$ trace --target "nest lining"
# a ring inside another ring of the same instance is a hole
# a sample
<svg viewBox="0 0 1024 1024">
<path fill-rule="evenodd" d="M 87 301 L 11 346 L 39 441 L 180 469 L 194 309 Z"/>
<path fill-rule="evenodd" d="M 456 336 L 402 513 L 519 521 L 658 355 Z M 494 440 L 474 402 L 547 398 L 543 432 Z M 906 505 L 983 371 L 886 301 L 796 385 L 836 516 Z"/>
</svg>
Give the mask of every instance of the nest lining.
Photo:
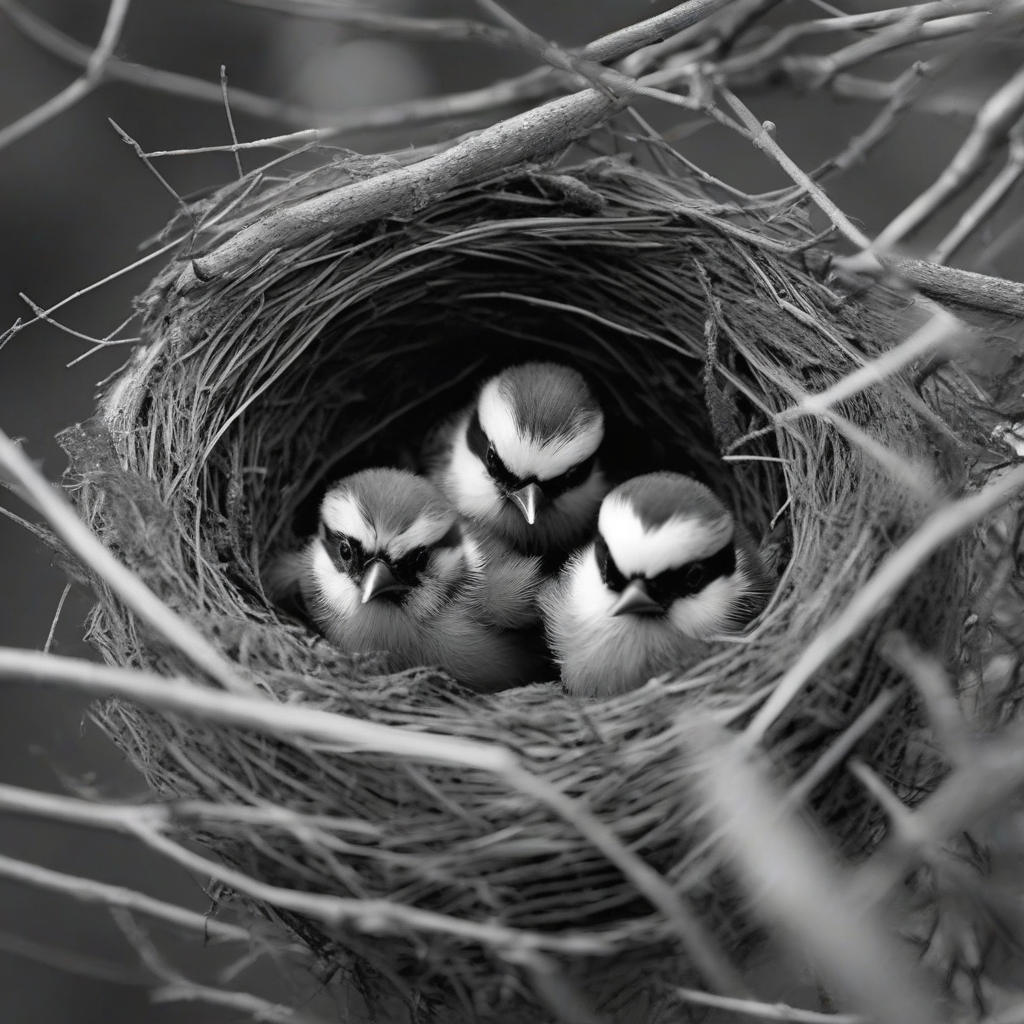
<svg viewBox="0 0 1024 1024">
<path fill-rule="evenodd" d="M 380 722 L 503 743 L 611 826 L 622 840 L 679 885 L 729 947 L 740 949 L 752 935 L 712 848 L 698 842 L 708 830 L 693 781 L 701 767 L 685 740 L 708 716 L 737 723 L 927 510 L 901 480 L 825 418 L 770 419 L 806 392 L 820 392 L 905 334 L 897 304 L 879 293 L 851 301 L 808 268 L 809 231 L 796 214 L 769 217 L 716 206 L 687 182 L 671 181 L 616 161 L 601 160 L 559 174 L 521 167 L 452 194 L 407 219 L 378 223 L 276 254 L 234 278 L 183 293 L 175 287 L 183 264 L 172 263 L 142 298 L 144 344 L 111 387 L 95 424 L 68 435 L 81 509 L 94 529 L 168 603 L 204 630 L 241 669 L 275 696 Z M 728 644 L 676 679 L 593 704 L 571 700 L 550 683 L 483 697 L 468 694 L 429 668 L 380 676 L 371 660 L 339 651 L 268 601 L 259 579 L 271 558 L 302 543 L 325 485 L 367 464 L 410 464 L 425 429 L 469 399 L 479 381 L 505 364 L 540 356 L 576 365 L 594 382 L 608 419 L 608 468 L 614 476 L 672 467 L 707 481 L 775 552 L 782 574 L 773 604 L 745 642 Z M 498 779 L 474 772 L 281 742 L 113 702 L 103 711 L 108 728 L 158 792 L 167 796 L 274 806 L 362 822 L 368 830 L 313 841 L 289 828 L 212 822 L 181 827 L 257 878 L 302 890 L 395 901 L 462 917 L 561 934 L 586 929 L 605 935 L 618 951 L 676 964 L 664 921 L 571 825 Z M 931 650 L 947 653 L 962 617 L 966 551 L 958 546 L 932 559 L 869 632 L 847 646 L 788 710 L 769 735 L 773 760 L 789 778 L 805 770 L 895 676 L 874 650 L 880 631 L 899 626 Z M 351 967 L 373 963 L 372 988 L 396 984 L 443 1001 L 454 991 L 488 1001 L 513 969 L 500 957 L 437 934 L 364 936 L 355 929 L 326 930 L 293 917 L 288 922 L 317 950 Z M 841 403 L 840 414 L 888 451 L 956 485 L 964 469 L 904 381 L 896 377 Z M 90 636 L 110 662 L 180 672 L 189 668 L 110 597 L 95 609 Z M 880 834 L 875 807 L 846 773 L 836 773 L 812 797 L 816 817 L 848 854 L 863 853 Z M 928 784 L 927 772 L 907 744 L 919 721 L 908 701 L 899 701 L 857 750 L 903 793 Z M 274 184 L 243 203 L 227 231 L 262 211 L 376 169 L 373 162 L 334 165 Z M 755 459 L 725 464 L 725 449 Z"/>
</svg>

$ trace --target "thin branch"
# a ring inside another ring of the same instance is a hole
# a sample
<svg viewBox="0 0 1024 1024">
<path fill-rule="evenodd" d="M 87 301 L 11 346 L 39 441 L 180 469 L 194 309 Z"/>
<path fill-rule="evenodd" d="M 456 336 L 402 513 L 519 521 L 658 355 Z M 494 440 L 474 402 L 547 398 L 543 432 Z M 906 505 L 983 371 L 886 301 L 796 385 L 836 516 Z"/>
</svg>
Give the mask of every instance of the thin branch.
<svg viewBox="0 0 1024 1024">
<path fill-rule="evenodd" d="M 95 89 L 103 79 L 106 68 L 119 41 L 131 0 L 111 0 L 101 37 L 96 48 L 90 54 L 85 63 L 85 72 L 61 92 L 15 122 L 0 130 L 0 149 L 23 137 L 76 104 Z"/>
<path fill-rule="evenodd" d="M 505 49 L 517 49 L 519 44 L 510 33 L 482 22 L 466 18 L 442 18 L 416 17 L 395 13 L 374 11 L 368 7 L 340 4 L 323 0 L 226 0 L 233 5 L 285 14 L 295 17 L 329 22 L 366 35 L 396 37 L 419 42 L 462 42 L 481 43 Z"/>
<path fill-rule="evenodd" d="M 496 923 L 474 922 L 385 900 L 365 900 L 292 890 L 262 882 L 237 870 L 200 855 L 167 838 L 161 833 L 162 817 L 159 806 L 104 805 L 70 797 L 58 796 L 0 784 L 0 811 L 26 815 L 119 832 L 134 837 L 152 849 L 203 877 L 212 877 L 235 890 L 263 902 L 309 916 L 333 926 L 350 922 L 370 932 L 410 929 L 447 934 L 512 952 L 537 949 L 574 954 L 599 954 L 614 949 L 614 940 L 591 934 L 548 934 L 517 929 Z"/>
<path fill-rule="evenodd" d="M 64 587 L 55 612 L 42 652 L 44 654 L 49 654 L 52 646 L 57 626 L 66 600 L 71 590 L 71 584 L 69 583 Z"/>
<path fill-rule="evenodd" d="M 267 699 L 255 699 L 198 685 L 179 678 L 169 678 L 142 671 L 112 667 L 89 661 L 9 648 L 0 648 L 0 679 L 70 686 L 97 696 L 117 695 L 157 708 L 191 717 L 239 726 L 277 737 L 305 737 L 352 750 L 370 750 L 395 756 L 463 766 L 504 775 L 516 764 L 512 753 L 496 745 L 400 727 L 382 725 L 361 719 Z"/>
<path fill-rule="evenodd" d="M 351 749 L 379 751 L 402 757 L 470 767 L 500 775 L 511 787 L 536 798 L 578 829 L 605 856 L 621 870 L 674 927 L 695 964 L 723 991 L 743 991 L 737 974 L 671 885 L 621 842 L 610 828 L 548 781 L 525 770 L 510 751 L 496 745 L 391 726 L 294 705 L 255 700 L 145 673 L 29 651 L 0 648 L 0 678 L 26 678 L 38 682 L 73 686 L 97 694 L 116 694 L 156 707 L 195 717 L 247 727 L 267 734 L 286 737 L 303 736 Z M 88 821 L 98 817 L 124 822 L 125 808 L 118 808 L 117 812 L 85 810 Z M 5 790 L 10 807 L 9 787 L 0 787 L 0 807 Z"/>
<path fill-rule="evenodd" d="M 769 132 L 743 102 L 733 92 L 723 85 L 719 85 L 719 90 L 727 103 L 739 117 L 755 145 L 777 162 L 820 208 L 839 231 L 861 250 L 870 249 L 871 243 L 867 236 L 855 226 L 812 178 L 797 165 L 782 149 Z"/>
<path fill-rule="evenodd" d="M 922 358 L 940 351 L 947 351 L 963 341 L 969 330 L 962 322 L 951 314 L 940 310 L 905 340 L 865 363 L 858 369 L 849 373 L 835 384 L 821 392 L 809 395 L 797 404 L 776 415 L 781 422 L 805 415 L 819 414 L 873 386 L 897 375 Z"/>
<path fill-rule="evenodd" d="M 762 911 L 784 927 L 813 958 L 813 962 L 876 1024 L 935 1024 L 934 997 L 907 953 L 893 942 L 872 909 L 853 899 L 844 876 L 818 838 L 771 787 L 768 765 L 751 761 L 745 744 L 718 735 L 704 752 L 708 763 L 699 778 L 713 814 L 722 827 L 731 857 L 746 879 L 748 889 Z"/>
<path fill-rule="evenodd" d="M 232 150 L 236 166 L 238 180 L 241 180 L 245 177 L 240 159 L 238 138 L 232 113 L 230 99 L 228 93 L 228 82 L 225 64 L 221 65 L 220 71 L 221 81 L 221 88 L 225 113 L 232 141 Z M 141 157 L 146 158 L 140 148 L 139 153 Z"/>
<path fill-rule="evenodd" d="M 889 605 L 915 570 L 942 546 L 1016 496 L 1024 487 L 1024 466 L 1019 466 L 971 496 L 945 505 L 930 515 L 914 533 L 908 537 L 898 549 L 889 555 L 836 619 L 813 639 L 777 684 L 772 694 L 744 732 L 744 739 L 751 746 L 762 741 L 767 731 L 810 680 L 842 647 Z"/>
<path fill-rule="evenodd" d="M 209 937 L 231 941 L 251 942 L 254 937 L 250 930 L 218 920 L 130 889 L 56 871 L 0 854 L 0 877 L 63 894 L 84 902 L 130 910 Z"/>
<path fill-rule="evenodd" d="M 128 911 L 121 909 L 112 912 L 115 920 L 142 962 L 163 984 L 150 994 L 154 1002 L 184 1001 L 189 1002 L 200 1002 L 227 1007 L 242 1012 L 258 1021 L 290 1021 L 296 1024 L 321 1024 L 318 1020 L 301 1013 L 294 1008 L 274 1003 L 253 994 L 203 985 L 189 980 L 168 963 L 147 934 L 136 922 Z"/>
<path fill-rule="evenodd" d="M 865 130 L 851 139 L 846 148 L 819 168 L 813 176 L 817 179 L 822 179 L 834 172 L 843 173 L 855 164 L 864 160 L 873 148 L 885 139 L 921 94 L 932 68 L 927 64 L 918 60 L 892 83 L 893 93 Z"/>
<path fill-rule="evenodd" d="M 962 215 L 955 226 L 936 247 L 928 258 L 931 263 L 944 264 L 985 221 L 1005 199 L 1024 173 L 1024 118 L 1010 129 L 1007 159 L 1003 168 Z"/>
<path fill-rule="evenodd" d="M 721 996 L 693 989 L 676 987 L 671 990 L 675 995 L 686 1002 L 697 1005 L 710 1007 L 763 1020 L 788 1022 L 786 1024 L 869 1024 L 868 1019 L 858 1014 L 824 1013 L 811 1011 L 777 1003 L 773 1004 Z"/>
<path fill-rule="evenodd" d="M 894 272 L 901 281 L 917 289 L 921 294 L 937 300 L 966 308 L 989 312 L 1017 319 L 1024 319 L 1024 283 L 892 255 L 880 254 L 879 258 L 885 267 Z"/>
<path fill-rule="evenodd" d="M 926 653 L 901 632 L 893 631 L 883 641 L 882 654 L 911 680 L 921 697 L 929 716 L 929 722 L 943 751 L 953 764 L 965 764 L 972 754 L 970 731 L 951 681 L 940 662 L 933 656 Z"/>
<path fill-rule="evenodd" d="M 232 693 L 257 693 L 252 683 L 242 677 L 234 666 L 193 626 L 167 606 L 142 580 L 123 565 L 79 518 L 65 497 L 48 482 L 21 449 L 0 429 L 0 469 L 19 485 L 32 504 L 46 519 L 53 530 L 82 561 L 101 577 L 122 600 L 144 621 L 197 666 Z"/>
<path fill-rule="evenodd" d="M 918 228 L 950 199 L 959 193 L 978 176 L 987 164 L 993 151 L 1005 141 L 1008 132 L 1024 113 L 1024 69 L 1021 69 L 988 99 L 979 111 L 971 130 L 955 156 L 936 181 L 918 197 L 883 230 L 875 240 L 875 249 L 883 252 L 897 245 Z"/>
<path fill-rule="evenodd" d="M 298 245 L 329 227 L 337 232 L 379 217 L 408 215 L 428 204 L 434 197 L 520 161 L 545 158 L 560 152 L 598 124 L 616 104 L 597 89 L 586 89 L 500 122 L 432 157 L 363 181 L 349 184 L 274 212 L 240 231 L 184 270 L 177 286 L 184 291 L 252 263 L 270 251 L 284 245 Z M 581 58 L 603 62 L 614 60 L 685 25 L 696 22 L 731 0 L 691 0 L 670 11 L 591 44 L 582 51 Z"/>
<path fill-rule="evenodd" d="M 797 806 L 803 804 L 817 787 L 841 764 L 860 741 L 888 712 L 900 696 L 900 688 L 893 688 L 882 691 L 856 719 L 822 755 L 805 774 L 798 779 L 787 791 L 785 798 L 788 805 Z"/>
<path fill-rule="evenodd" d="M 150 976 L 140 971 L 129 968 L 118 963 L 33 941 L 4 931 L 0 931 L 0 951 L 32 961 L 63 972 L 114 984 L 143 986 L 150 983 Z"/>
</svg>

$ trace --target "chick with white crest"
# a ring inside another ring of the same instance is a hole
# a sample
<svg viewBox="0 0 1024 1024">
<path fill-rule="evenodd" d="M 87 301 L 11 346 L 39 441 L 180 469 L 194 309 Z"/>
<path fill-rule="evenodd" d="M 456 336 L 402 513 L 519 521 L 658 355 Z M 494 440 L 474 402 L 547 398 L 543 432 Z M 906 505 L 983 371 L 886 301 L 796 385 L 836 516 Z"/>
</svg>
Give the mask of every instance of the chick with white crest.
<svg viewBox="0 0 1024 1024">
<path fill-rule="evenodd" d="M 563 682 L 572 695 L 604 697 L 635 689 L 656 675 L 689 666 L 707 654 L 714 637 L 742 628 L 765 607 L 772 585 L 759 553 L 723 504 L 707 487 L 681 474 L 662 472 L 633 478 L 610 492 L 601 503 L 596 540 L 572 556 L 558 577 L 547 584 L 539 597 L 550 643 L 561 666 Z"/>
<path fill-rule="evenodd" d="M 455 512 L 430 481 L 401 469 L 368 469 L 344 479 L 330 489 L 321 503 L 319 529 L 302 554 L 299 585 L 309 613 L 329 640 L 349 652 L 381 652 L 387 671 L 398 671 L 419 665 L 439 665 L 466 686 L 485 692 L 536 681 L 545 667 L 539 652 L 500 627 L 533 606 L 539 573 L 489 577 L 483 548 L 462 530 Z"/>
<path fill-rule="evenodd" d="M 608 488 L 596 458 L 604 433 L 604 417 L 597 401 L 580 372 L 565 366 L 547 362 L 531 362 L 507 368 L 484 383 L 475 402 L 442 430 L 431 476 L 458 512 L 483 532 L 523 555 L 540 555 L 553 566 L 590 535 L 600 502 Z"/>
</svg>

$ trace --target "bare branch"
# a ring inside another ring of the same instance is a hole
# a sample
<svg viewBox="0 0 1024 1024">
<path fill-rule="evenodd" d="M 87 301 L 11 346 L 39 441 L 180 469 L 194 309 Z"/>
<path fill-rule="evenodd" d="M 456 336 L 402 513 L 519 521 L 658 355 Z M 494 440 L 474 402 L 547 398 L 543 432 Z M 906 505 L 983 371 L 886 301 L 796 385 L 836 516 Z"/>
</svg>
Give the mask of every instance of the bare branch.
<svg viewBox="0 0 1024 1024">
<path fill-rule="evenodd" d="M 250 699 L 163 677 L 35 652 L 0 648 L 0 678 L 27 678 L 33 681 L 75 686 L 92 693 L 118 694 L 153 706 L 213 721 L 227 722 L 277 736 L 305 736 L 351 749 L 377 750 L 401 757 L 467 766 L 497 774 L 521 792 L 532 796 L 572 824 L 627 876 L 676 929 L 690 955 L 710 981 L 727 991 L 743 991 L 738 976 L 671 885 L 619 840 L 611 829 L 554 785 L 522 768 L 512 753 L 496 745 L 391 726 L 289 704 Z M 114 813 L 108 807 L 98 814 L 93 808 L 84 812 L 88 819 L 115 820 L 123 825 L 125 808 Z M 11 806 L 10 788 L 0 786 L 0 806 Z"/>
<path fill-rule="evenodd" d="M 723 85 L 718 87 L 729 106 L 735 111 L 750 134 L 755 145 L 780 164 L 793 180 L 803 188 L 839 231 L 860 249 L 870 249 L 871 242 L 846 216 L 813 180 L 788 157 L 769 132 L 738 97 Z"/>
<path fill-rule="evenodd" d="M 788 1022 L 786 1024 L 869 1024 L 868 1019 L 860 1015 L 816 1012 L 781 1004 L 771 1004 L 721 996 L 693 989 L 676 987 L 672 990 L 678 997 L 686 1002 L 714 1008 L 763 1020 Z"/>
<path fill-rule="evenodd" d="M 151 997 L 156 1002 L 180 1001 L 199 1002 L 228 1007 L 242 1012 L 258 1021 L 290 1021 L 296 1024 L 321 1024 L 316 1020 L 293 1008 L 274 1003 L 249 993 L 217 988 L 192 982 L 169 964 L 146 933 L 135 921 L 131 914 L 122 908 L 112 911 L 113 917 L 144 965 L 164 984 L 152 992 Z"/>
<path fill-rule="evenodd" d="M 135 613 L 196 665 L 232 693 L 256 693 L 255 686 L 240 675 L 235 668 L 198 630 L 161 601 L 145 583 L 123 565 L 79 518 L 62 494 L 47 481 L 19 447 L 0 429 L 0 469 L 18 483 L 33 505 L 46 519 L 54 531 L 85 564 L 94 570 Z"/>
<path fill-rule="evenodd" d="M 1005 165 L 974 202 L 961 216 L 956 225 L 936 247 L 928 258 L 931 263 L 941 264 L 946 262 L 998 207 L 1024 174 L 1024 118 L 1010 128 L 1007 160 Z"/>
<path fill-rule="evenodd" d="M 787 790 L 785 799 L 788 805 L 798 806 L 804 803 L 815 789 L 839 766 L 873 726 L 883 718 L 899 697 L 900 689 L 895 688 L 882 691 L 811 767 L 802 777 Z"/>
<path fill-rule="evenodd" d="M 998 90 L 983 105 L 968 136 L 952 160 L 932 186 L 927 189 L 886 227 L 875 240 L 875 249 L 884 252 L 902 241 L 928 219 L 948 200 L 960 192 L 982 172 L 994 150 L 1005 141 L 1008 132 L 1024 113 L 1024 68 L 1015 74 Z"/>
<path fill-rule="evenodd" d="M 370 932 L 410 928 L 446 934 L 513 952 L 545 949 L 555 952 L 586 954 L 606 952 L 614 948 L 614 941 L 595 934 L 566 935 L 537 933 L 489 923 L 478 923 L 383 900 L 363 900 L 296 891 L 264 883 L 234 869 L 204 857 L 165 837 L 159 829 L 165 819 L 159 806 L 102 805 L 74 798 L 41 793 L 0 784 L 0 810 L 120 832 L 134 837 L 189 870 L 218 881 L 257 900 L 310 916 L 333 926 L 349 921 Z"/>
<path fill-rule="evenodd" d="M 308 19 L 330 22 L 365 35 L 397 37 L 414 41 L 433 42 L 477 42 L 506 49 L 518 47 L 518 42 L 511 33 L 479 21 L 465 18 L 442 18 L 414 17 L 395 13 L 374 11 L 367 6 L 342 5 L 324 0 L 226 0 L 233 5 L 270 11 Z"/>
<path fill-rule="evenodd" d="M 760 743 L 767 731 L 818 670 L 824 665 L 854 636 L 888 606 L 918 566 L 945 544 L 1016 496 L 1024 487 L 1024 466 L 1019 466 L 995 480 L 977 493 L 939 508 L 895 551 L 885 559 L 869 580 L 854 596 L 840 615 L 808 644 L 792 666 L 780 679 L 772 694 L 744 732 L 744 739 L 751 746 Z"/>
<path fill-rule="evenodd" d="M 602 91 L 587 89 L 555 100 L 494 125 L 436 155 L 412 165 L 336 189 L 268 215 L 256 223 L 240 230 L 210 253 L 192 263 L 179 280 L 178 286 L 184 291 L 246 265 L 279 246 L 300 244 L 329 225 L 336 232 L 382 216 L 406 216 L 454 188 L 522 160 L 541 159 L 558 153 L 598 124 L 615 105 Z M 694 23 L 731 0 L 691 0 L 670 11 L 591 44 L 580 53 L 586 60 L 612 61 L 685 25 Z"/>
<path fill-rule="evenodd" d="M 43 648 L 41 653 L 48 654 L 50 651 L 56 630 L 64 604 L 71 589 L 71 583 L 65 585 L 60 598 Z"/>
<path fill-rule="evenodd" d="M 31 863 L 0 855 L 0 877 L 60 893 L 82 901 L 130 910 L 212 938 L 233 941 L 251 942 L 255 936 L 248 929 L 220 921 L 133 890 L 51 870 Z"/>
<path fill-rule="evenodd" d="M 278 737 L 306 737 L 350 749 L 379 751 L 402 757 L 463 766 L 505 775 L 515 764 L 513 756 L 504 748 L 476 741 L 384 725 L 344 715 L 219 691 L 183 680 L 71 658 L 0 647 L 0 678 L 75 687 L 96 696 L 114 694 L 175 713 L 240 726 Z"/>
<path fill-rule="evenodd" d="M 120 38 L 131 0 L 111 0 L 103 30 L 98 44 L 86 60 L 84 74 L 57 95 L 0 131 L 0 149 L 21 138 L 73 106 L 95 89 L 103 79 L 106 67 Z"/>
<path fill-rule="evenodd" d="M 798 818 L 766 781 L 771 773 L 766 764 L 751 763 L 745 744 L 719 736 L 715 749 L 705 751 L 708 769 L 699 776 L 715 817 L 724 829 L 726 844 L 758 905 L 772 918 L 785 927 L 841 991 L 877 1024 L 934 1024 L 934 999 L 909 957 L 890 938 L 871 909 L 853 899 L 843 875 L 811 830 Z"/>
<path fill-rule="evenodd" d="M 971 755 L 970 731 L 951 681 L 939 661 L 933 656 L 927 654 L 902 633 L 895 630 L 884 639 L 882 653 L 912 681 L 921 697 L 928 713 L 931 726 L 945 754 L 955 764 L 965 764 Z"/>
<path fill-rule="evenodd" d="M 925 296 L 973 309 L 999 314 L 1017 319 L 1024 319 L 1024 283 L 1004 279 L 891 255 L 881 255 L 880 260 L 904 282 L 912 286 Z"/>
</svg>

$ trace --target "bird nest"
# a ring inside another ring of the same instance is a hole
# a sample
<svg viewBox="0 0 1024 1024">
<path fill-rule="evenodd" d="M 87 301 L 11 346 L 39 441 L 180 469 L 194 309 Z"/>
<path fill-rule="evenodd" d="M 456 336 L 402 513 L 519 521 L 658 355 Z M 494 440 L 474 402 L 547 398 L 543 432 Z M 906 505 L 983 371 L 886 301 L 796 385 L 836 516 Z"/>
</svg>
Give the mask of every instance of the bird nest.
<svg viewBox="0 0 1024 1024">
<path fill-rule="evenodd" d="M 758 935 L 727 868 L 701 795 L 701 731 L 748 724 L 773 685 L 927 513 L 933 495 L 959 491 L 972 467 L 944 421 L 943 389 L 890 374 L 813 415 L 792 411 L 907 336 L 907 304 L 880 287 L 853 298 L 828 280 L 827 262 L 798 211 L 716 204 L 690 180 L 666 178 L 613 158 L 566 169 L 516 167 L 452 192 L 418 210 L 285 247 L 232 275 L 197 281 L 188 261 L 262 215 L 389 168 L 386 158 L 335 158 L 316 170 L 216 194 L 193 211 L 197 242 L 191 257 L 173 261 L 141 298 L 143 344 L 107 391 L 95 421 L 67 433 L 76 503 L 90 526 L 165 602 L 188 619 L 270 700 L 437 736 L 495 744 L 514 753 L 521 776 L 356 745 L 340 745 L 109 702 L 100 715 L 116 741 L 162 797 L 235 809 L 178 820 L 179 832 L 268 888 L 248 891 L 249 903 L 280 920 L 364 994 L 372 1015 L 399 998 L 427 1020 L 512 1015 L 535 998 L 557 1004 L 556 972 L 578 980 L 605 1010 L 661 976 L 681 979 L 678 924 L 683 910 L 712 944 L 739 959 Z M 704 662 L 600 702 L 569 698 L 554 681 L 484 696 L 466 691 L 431 666 L 382 675 L 372 659 L 333 648 L 297 610 L 276 606 L 260 582 L 275 556 L 298 547 L 314 526 L 317 501 L 329 483 L 362 466 L 411 463 L 428 428 L 469 400 L 481 380 L 503 366 L 538 357 L 576 366 L 593 384 L 605 408 L 612 477 L 671 467 L 702 479 L 731 504 L 780 576 L 771 605 L 745 636 L 719 644 Z M 822 758 L 898 676 L 878 652 L 880 635 L 896 627 L 948 659 L 964 618 L 972 546 L 949 544 L 914 574 L 897 598 L 837 652 L 771 723 L 763 740 L 780 781 L 809 778 L 805 795 L 815 818 L 845 855 L 860 856 L 880 839 L 878 809 L 849 773 L 824 768 Z M 909 799 L 929 786 L 938 770 L 916 739 L 920 721 L 912 699 L 901 696 L 856 737 L 856 753 Z M 195 676 L 195 668 L 102 588 L 90 635 L 109 663 Z M 260 895 L 343 896 L 332 917 Z M 960 438 L 979 428 L 962 412 Z"/>
</svg>

